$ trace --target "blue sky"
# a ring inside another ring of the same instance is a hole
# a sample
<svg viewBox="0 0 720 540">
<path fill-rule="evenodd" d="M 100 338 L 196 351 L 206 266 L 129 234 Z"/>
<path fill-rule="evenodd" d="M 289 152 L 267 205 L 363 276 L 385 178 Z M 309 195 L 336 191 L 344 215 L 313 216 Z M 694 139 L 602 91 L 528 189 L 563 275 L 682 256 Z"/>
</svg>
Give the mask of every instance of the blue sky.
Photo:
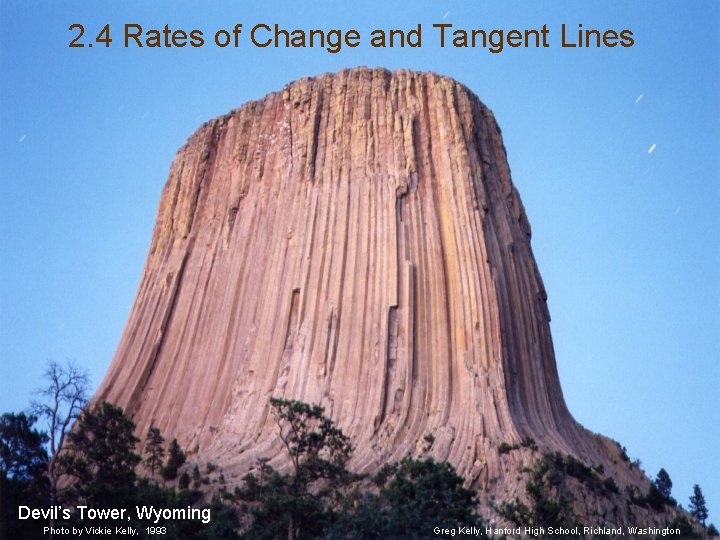
<svg viewBox="0 0 720 540">
<path fill-rule="evenodd" d="M 549 296 L 553 334 L 562 386 L 571 411 L 586 427 L 619 440 L 653 477 L 661 466 L 672 475 L 675 497 L 686 506 L 694 482 L 702 486 L 714 522 L 720 522 L 720 478 L 716 463 L 720 444 L 720 308 L 720 3 L 713 0 L 677 1 L 401 1 L 213 2 L 43 2 L 4 0 L 0 3 L 0 412 L 26 408 L 47 361 L 74 358 L 89 369 L 96 385 L 109 364 L 129 312 L 142 271 L 160 195 L 174 153 L 201 123 L 300 77 L 360 65 L 432 70 L 454 77 L 468 86 L 493 110 L 502 129 L 512 171 L 533 228 L 533 247 Z M 497 55 L 482 49 L 439 48 L 430 25 L 442 22 L 465 28 L 550 28 L 549 49 L 508 49 Z M 261 49 L 249 46 L 247 30 L 259 22 L 290 28 L 357 28 L 363 37 L 361 46 L 332 55 L 323 49 Z M 123 47 L 122 24 L 204 30 L 206 38 L 239 22 L 246 28 L 239 48 L 140 49 Z M 561 48 L 559 35 L 562 22 L 570 27 L 632 29 L 636 43 L 632 48 Z M 419 22 L 425 27 L 421 49 L 372 49 L 367 42 L 372 28 L 415 28 Z M 112 46 L 69 49 L 71 23 L 83 23 L 88 39 L 110 22 Z"/>
</svg>

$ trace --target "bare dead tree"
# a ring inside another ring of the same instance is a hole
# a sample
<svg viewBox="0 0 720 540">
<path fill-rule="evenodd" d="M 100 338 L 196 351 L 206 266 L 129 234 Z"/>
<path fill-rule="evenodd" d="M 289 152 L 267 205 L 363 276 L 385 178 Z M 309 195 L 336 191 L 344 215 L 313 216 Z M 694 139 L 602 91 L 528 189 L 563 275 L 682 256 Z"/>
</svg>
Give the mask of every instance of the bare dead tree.
<svg viewBox="0 0 720 540">
<path fill-rule="evenodd" d="M 63 444 L 68 433 L 88 402 L 90 379 L 88 372 L 78 366 L 74 360 L 69 359 L 63 364 L 53 361 L 49 363 L 43 375 L 47 385 L 36 390 L 36 399 L 32 401 L 31 408 L 34 414 L 39 418 L 45 419 L 48 429 L 50 452 L 50 458 L 47 472 L 51 487 L 50 496 L 52 505 L 57 503 L 58 484 L 61 474 L 57 467 L 59 455 L 63 450 Z"/>
</svg>

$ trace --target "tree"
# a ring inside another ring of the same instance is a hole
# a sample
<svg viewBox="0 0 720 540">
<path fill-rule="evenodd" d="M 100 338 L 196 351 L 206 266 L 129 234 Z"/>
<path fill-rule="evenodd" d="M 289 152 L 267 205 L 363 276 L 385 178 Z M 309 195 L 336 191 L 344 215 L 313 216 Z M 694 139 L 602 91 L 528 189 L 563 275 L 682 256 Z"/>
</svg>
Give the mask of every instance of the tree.
<svg viewBox="0 0 720 540">
<path fill-rule="evenodd" d="M 213 498 L 209 506 L 213 518 L 210 523 L 203 526 L 199 538 L 203 540 L 233 540 L 239 538 L 235 531 L 239 524 L 236 512 L 232 507 L 224 504 L 218 498 Z"/>
<path fill-rule="evenodd" d="M 290 540 L 302 538 L 315 538 L 320 536 L 333 520 L 342 498 L 342 490 L 360 478 L 347 470 L 346 465 L 352 452 L 351 440 L 325 416 L 323 407 L 297 401 L 272 398 L 270 402 L 273 415 L 278 425 L 280 437 L 291 459 L 292 471 L 287 474 L 281 474 L 268 464 L 267 460 L 261 460 L 259 476 L 251 473 L 244 477 L 244 487 L 239 490 L 239 496 L 244 500 L 256 503 L 252 510 L 253 521 L 246 533 L 247 538 L 276 538 L 283 535 Z"/>
<path fill-rule="evenodd" d="M 32 428 L 38 418 L 32 415 L 28 416 L 24 413 L 4 413 L 0 419 L 0 475 L 4 478 L 9 478 L 21 481 L 31 481 L 41 475 L 47 464 L 48 457 L 43 445 L 49 440 L 47 435 Z"/>
<path fill-rule="evenodd" d="M 674 505 L 678 503 L 672 497 L 672 480 L 670 480 L 670 476 L 665 469 L 660 469 L 653 483 L 662 497 L 666 500 L 664 501 Z"/>
<path fill-rule="evenodd" d="M 165 439 L 161 434 L 159 428 L 152 426 L 151 425 L 146 436 L 146 441 L 144 449 L 146 456 L 144 463 L 150 469 L 151 475 L 155 475 L 156 470 L 160 470 L 165 453 L 163 446 Z"/>
<path fill-rule="evenodd" d="M 244 532 L 243 538 L 261 540 L 269 540 L 285 537 L 289 539 L 320 538 L 330 522 L 330 516 L 322 501 L 320 496 L 300 487 L 297 477 L 292 474 L 282 474 L 269 465 L 266 460 L 261 460 L 259 474 L 249 473 L 243 479 L 244 483 L 237 495 L 243 500 L 256 503 L 251 509 L 252 521 L 249 528 Z"/>
<path fill-rule="evenodd" d="M 658 490 L 667 500 L 671 499 L 672 482 L 669 475 L 665 469 L 661 468 L 657 475 L 654 483 Z"/>
<path fill-rule="evenodd" d="M 103 402 L 84 412 L 78 420 L 76 429 L 68 434 L 68 451 L 61 456 L 61 464 L 65 472 L 75 479 L 72 490 L 76 503 L 81 501 L 95 507 L 118 508 L 133 500 L 136 477 L 134 469 L 141 459 L 134 451 L 138 440 L 133 434 L 135 426 L 124 414 L 122 409 L 107 402 Z"/>
<path fill-rule="evenodd" d="M 345 436 L 324 413 L 324 408 L 318 405 L 309 405 L 299 401 L 271 398 L 270 402 L 273 409 L 273 415 L 278 425 L 281 438 L 290 456 L 296 476 L 304 482 L 311 482 L 320 478 L 337 479 L 346 471 L 345 466 L 352 452 L 352 447 L 349 437 Z"/>
<path fill-rule="evenodd" d="M 194 489 L 198 489 L 201 485 L 202 478 L 199 469 L 197 465 L 195 465 L 192 470 L 192 477 L 191 475 L 192 483 L 192 488 Z"/>
<path fill-rule="evenodd" d="M 431 459 L 417 460 L 407 457 L 397 463 L 383 466 L 373 478 L 374 489 L 363 493 L 356 487 L 363 477 L 348 470 L 347 465 L 352 453 L 351 440 L 326 417 L 322 406 L 272 398 L 270 402 L 282 441 L 292 464 L 290 472 L 284 474 L 274 469 L 267 459 L 260 459 L 259 470 L 244 477 L 242 487 L 235 491 L 240 499 L 251 503 L 251 523 L 244 533 L 245 538 L 259 539 L 344 538 L 422 538 L 431 536 L 434 526 L 481 525 L 481 519 L 475 512 L 477 500 L 473 492 L 463 487 L 463 480 L 450 464 Z"/>
<path fill-rule="evenodd" d="M 403 530 L 412 531 L 414 527 L 418 534 L 427 535 L 432 523 L 442 527 L 458 523 L 470 525 L 478 524 L 479 520 L 474 511 L 477 501 L 473 492 L 463 487 L 463 478 L 458 475 L 452 465 L 446 462 L 436 462 L 431 458 L 416 460 L 406 456 L 398 463 L 383 466 L 373 479 L 374 483 L 381 488 L 381 494 L 390 510 L 390 522 L 398 525 L 397 534 L 403 534 Z M 428 524 L 427 528 L 421 526 L 422 522 Z"/>
<path fill-rule="evenodd" d="M 185 489 L 180 491 L 159 485 L 148 478 L 138 478 L 134 470 L 142 458 L 133 451 L 139 441 L 133 434 L 135 426 L 131 420 L 125 416 L 122 409 L 105 401 L 84 411 L 73 430 L 67 436 L 67 451 L 63 453 L 57 465 L 74 481 L 66 493 L 68 497 L 68 506 L 81 504 L 100 509 L 124 508 L 130 510 L 136 506 L 145 505 L 158 508 L 208 507 L 202 503 L 202 493 Z M 166 528 L 166 537 L 188 540 L 213 540 L 238 538 L 234 531 L 237 521 L 234 509 L 214 499 L 210 504 L 210 523 L 181 519 L 163 521 L 162 526 Z M 121 520 L 103 520 L 102 525 L 122 526 L 133 526 L 143 534 L 143 527 L 156 524 L 152 518 L 144 520 L 131 511 Z M 173 446 L 184 457 L 176 440 Z M 79 517 L 75 512 L 72 519 L 76 521 Z M 95 521 L 87 524 L 99 524 Z"/>
<path fill-rule="evenodd" d="M 463 479 L 448 462 L 435 462 L 431 457 L 419 461 L 407 456 L 399 462 L 383 466 L 373 478 L 373 483 L 379 490 L 377 494 L 369 493 L 356 496 L 356 500 L 348 499 L 347 506 L 331 529 L 330 538 L 423 538 L 432 536 L 433 527 L 454 528 L 459 522 L 465 526 L 479 526 L 485 538 L 481 517 L 476 512 L 477 498 L 472 491 L 463 487 Z"/>
<path fill-rule="evenodd" d="M 182 490 L 186 490 L 189 489 L 190 485 L 190 477 L 188 473 L 187 472 L 183 472 L 178 481 L 178 488 Z"/>
<path fill-rule="evenodd" d="M 48 385 L 35 391 L 39 399 L 33 400 L 31 407 L 36 417 L 45 419 L 48 428 L 49 440 L 50 458 L 47 464 L 47 474 L 51 487 L 50 491 L 51 505 L 56 503 L 60 473 L 56 466 L 60 455 L 64 450 L 65 439 L 75 421 L 82 412 L 88 401 L 89 376 L 87 372 L 79 367 L 74 360 L 66 360 L 65 364 L 50 362 L 44 373 L 44 377 Z M 54 522 L 52 518 L 50 522 L 51 528 Z"/>
<path fill-rule="evenodd" d="M 9 515 L 16 515 L 18 504 L 36 507 L 46 506 L 47 501 L 47 479 L 45 475 L 48 459 L 44 445 L 48 439 L 46 434 L 33 429 L 37 417 L 23 413 L 4 413 L 0 419 L 0 538 L 27 538 L 35 534 L 35 527 L 27 522 L 9 519 Z"/>
<path fill-rule="evenodd" d="M 176 439 L 173 439 L 168 452 L 168 458 L 166 463 L 161 470 L 161 476 L 166 480 L 176 479 L 179 468 L 186 462 L 186 456 L 180 447 Z"/>
<path fill-rule="evenodd" d="M 705 522 L 708 516 L 708 511 L 703 493 L 699 485 L 695 484 L 693 488 L 693 494 L 690 498 L 690 511 L 691 515 L 705 526 Z"/>
<path fill-rule="evenodd" d="M 650 506 L 652 508 L 661 512 L 666 504 L 676 505 L 677 501 L 671 496 L 672 482 L 669 475 L 665 469 L 661 468 L 657 475 L 656 479 L 651 483 L 649 491 L 646 497 L 646 501 Z"/>
</svg>

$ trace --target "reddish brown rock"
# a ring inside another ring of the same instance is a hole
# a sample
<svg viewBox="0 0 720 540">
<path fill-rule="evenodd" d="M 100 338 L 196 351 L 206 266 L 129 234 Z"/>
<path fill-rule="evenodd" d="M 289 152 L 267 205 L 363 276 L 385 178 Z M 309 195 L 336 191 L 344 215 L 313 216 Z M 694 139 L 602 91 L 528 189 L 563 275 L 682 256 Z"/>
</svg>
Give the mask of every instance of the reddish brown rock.
<svg viewBox="0 0 720 540">
<path fill-rule="evenodd" d="M 131 414 L 141 434 L 153 423 L 169 438 L 176 437 L 195 462 L 220 464 L 230 483 L 265 456 L 282 463 L 282 450 L 269 409 L 268 397 L 277 396 L 321 404 L 356 445 L 351 467 L 366 472 L 421 449 L 426 433 L 435 436 L 429 455 L 451 461 L 477 488 L 488 488 L 501 501 L 523 490 L 518 469 L 540 455 L 526 448 L 500 455 L 498 445 L 532 436 L 542 449 L 572 454 L 591 465 L 601 465 L 623 488 L 629 483 L 646 486 L 644 477 L 621 462 L 616 444 L 586 431 L 570 416 L 563 399 L 554 358 L 545 293 L 530 247 L 530 225 L 511 179 L 500 132 L 492 114 L 464 85 L 431 73 L 358 69 L 301 80 L 202 126 L 178 153 L 164 188 L 150 250 L 137 297 L 115 357 L 96 398 L 114 401 Z M 607 522 L 627 521 L 623 510 L 601 509 Z"/>
</svg>

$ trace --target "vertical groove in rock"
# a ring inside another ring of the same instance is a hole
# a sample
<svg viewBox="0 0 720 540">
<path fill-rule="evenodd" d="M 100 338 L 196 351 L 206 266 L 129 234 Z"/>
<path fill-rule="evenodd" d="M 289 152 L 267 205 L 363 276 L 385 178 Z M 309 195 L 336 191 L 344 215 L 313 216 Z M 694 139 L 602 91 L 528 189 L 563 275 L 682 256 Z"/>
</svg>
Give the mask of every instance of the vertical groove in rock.
<svg viewBox="0 0 720 540">
<path fill-rule="evenodd" d="M 321 404 L 356 445 L 352 466 L 370 472 L 386 461 L 415 452 L 426 433 L 435 435 L 430 455 L 449 460 L 480 487 L 495 477 L 507 494 L 518 491 L 517 468 L 504 466 L 496 447 L 531 435 L 543 449 L 573 453 L 590 463 L 601 464 L 624 482 L 607 443 L 583 429 L 569 415 L 562 396 L 553 353 L 544 288 L 531 253 L 529 222 L 512 182 L 500 133 L 491 112 L 463 85 L 435 74 L 358 68 L 299 81 L 202 126 L 178 153 L 162 195 L 150 250 L 135 303 L 114 359 L 96 398 L 114 401 L 131 412 L 141 434 L 152 424 L 193 452 L 193 460 L 222 464 L 228 480 L 237 479 L 261 457 L 283 461 L 267 405 L 271 395 Z M 518 464 L 529 464 L 530 454 L 520 454 Z"/>
</svg>

